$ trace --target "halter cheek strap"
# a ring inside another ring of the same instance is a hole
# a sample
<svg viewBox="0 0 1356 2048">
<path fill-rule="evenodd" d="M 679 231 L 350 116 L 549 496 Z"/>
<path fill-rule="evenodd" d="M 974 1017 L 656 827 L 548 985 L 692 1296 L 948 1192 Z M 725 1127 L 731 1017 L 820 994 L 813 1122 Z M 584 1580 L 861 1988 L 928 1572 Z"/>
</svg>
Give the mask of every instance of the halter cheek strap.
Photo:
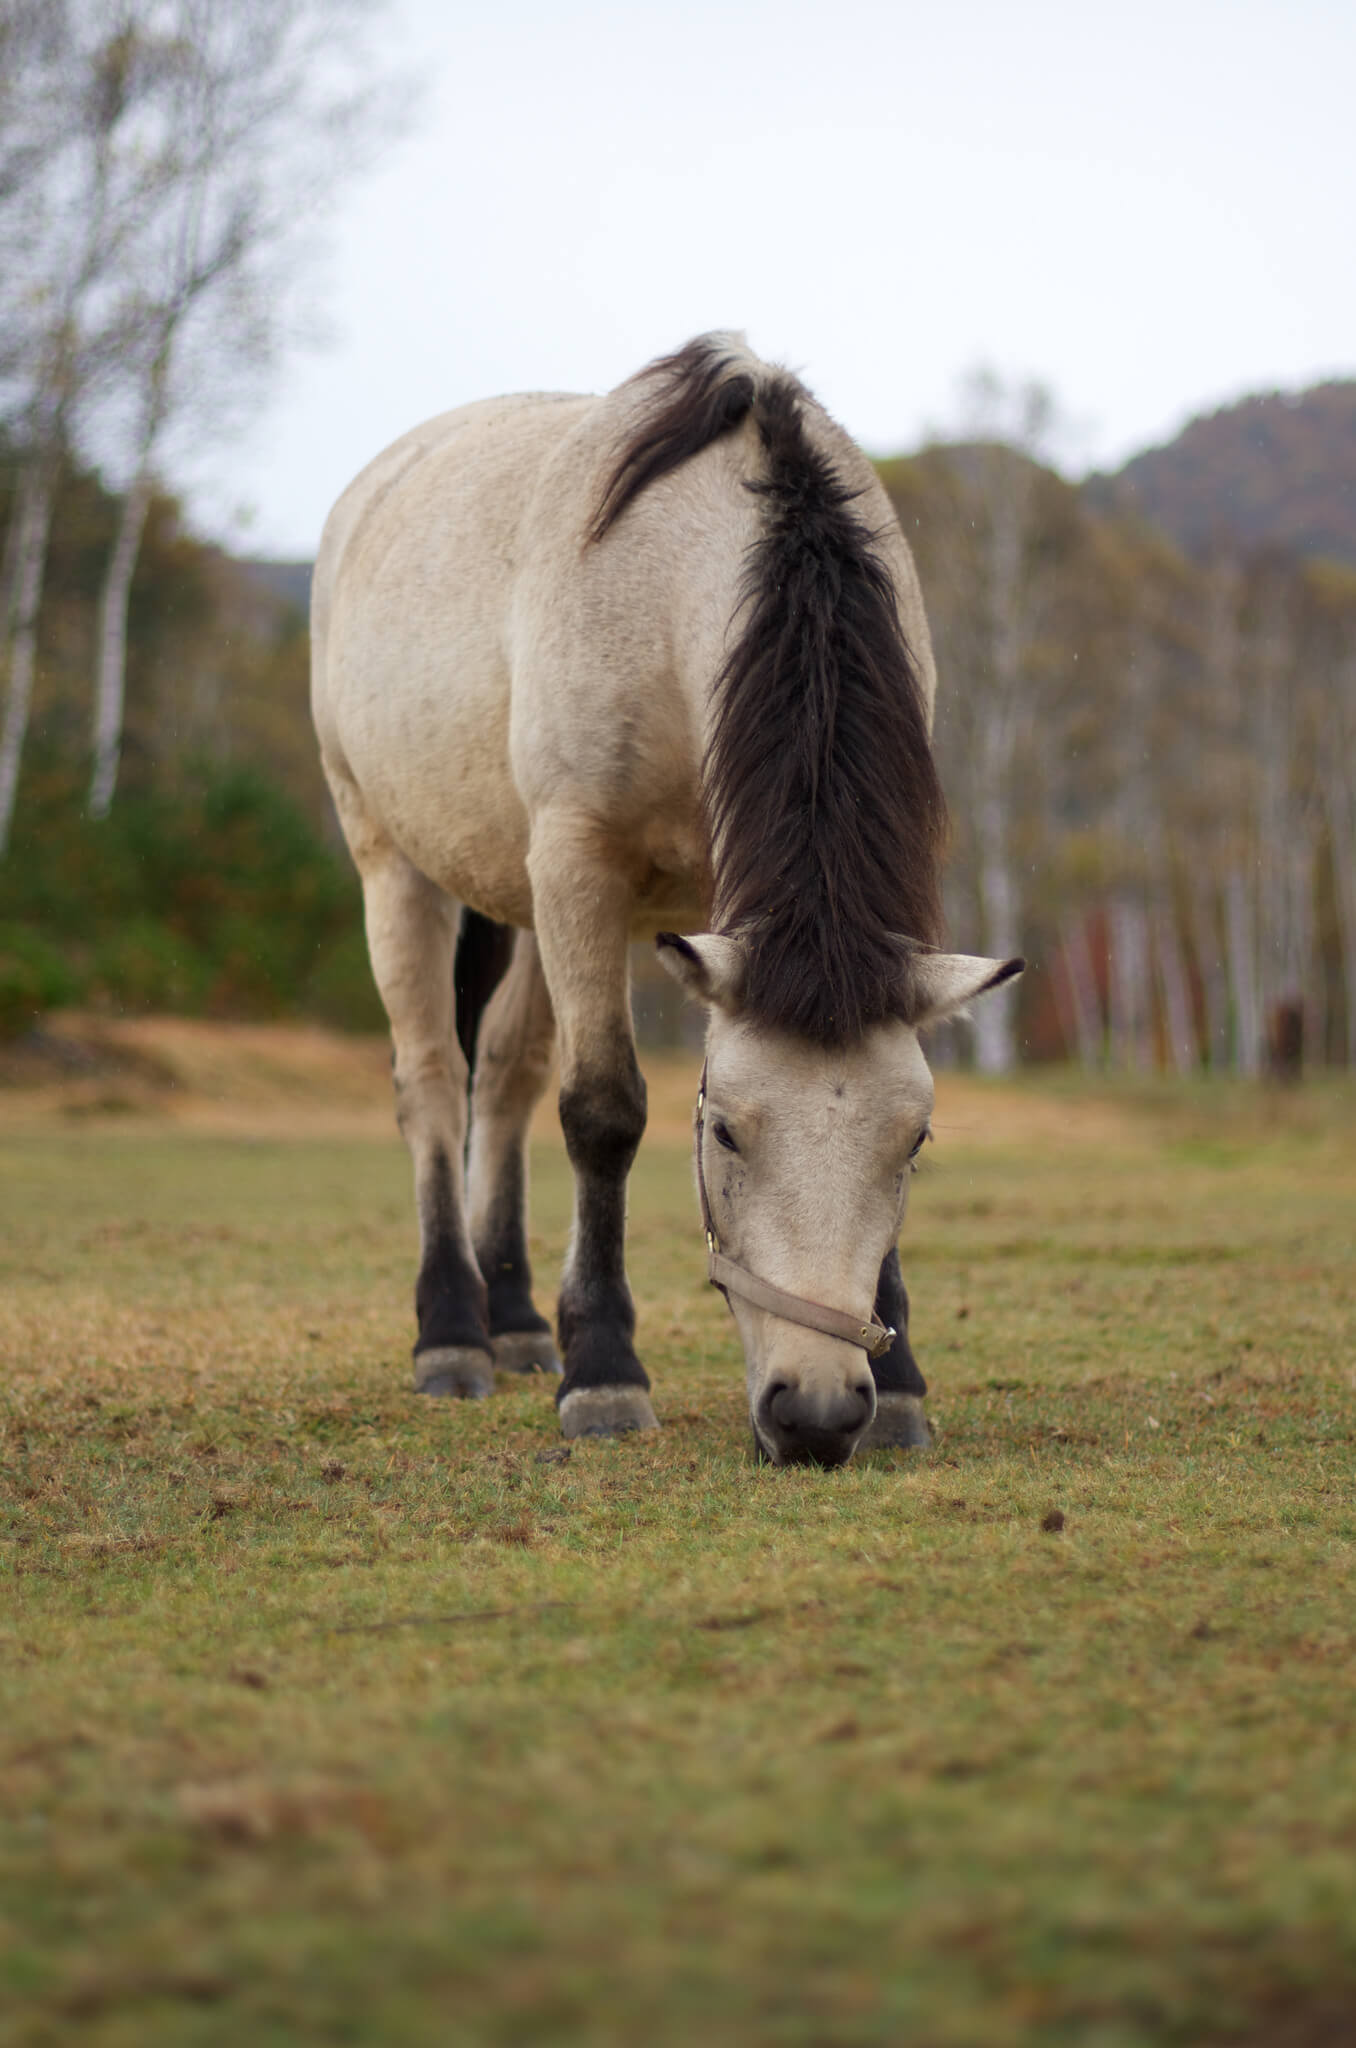
<svg viewBox="0 0 1356 2048">
<path fill-rule="evenodd" d="M 704 1062 L 695 1112 L 696 1172 L 702 1220 L 708 1251 L 708 1281 L 728 1298 L 733 1293 L 777 1317 L 862 1348 L 873 1360 L 887 1352 L 897 1333 L 872 1314 L 864 1321 L 822 1304 L 792 1294 L 765 1281 L 720 1253 L 704 1175 L 703 1146 L 707 1069 Z"/>
</svg>

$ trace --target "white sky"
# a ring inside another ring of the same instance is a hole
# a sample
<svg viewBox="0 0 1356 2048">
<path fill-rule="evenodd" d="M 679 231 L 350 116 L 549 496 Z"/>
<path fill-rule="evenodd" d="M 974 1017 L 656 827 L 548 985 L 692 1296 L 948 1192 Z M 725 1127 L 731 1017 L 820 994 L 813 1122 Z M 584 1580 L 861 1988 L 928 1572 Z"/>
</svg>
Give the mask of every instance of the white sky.
<svg viewBox="0 0 1356 2048">
<path fill-rule="evenodd" d="M 1356 5 L 1332 0 L 894 0 L 392 0 L 389 55 L 427 83 L 418 127 L 345 195 L 310 296 L 335 337 L 324 351 L 293 354 L 252 431 L 197 454 L 188 504 L 197 522 L 248 552 L 311 555 L 332 500 L 367 459 L 418 419 L 473 398 L 511 389 L 604 389 L 703 328 L 741 326 L 762 354 L 790 363 L 872 453 L 905 449 L 956 416 L 958 380 L 979 362 L 1048 381 L 1078 430 L 1068 449 L 1074 466 L 1111 463 L 1171 433 L 1192 413 L 1254 390 L 1356 374 Z"/>
</svg>

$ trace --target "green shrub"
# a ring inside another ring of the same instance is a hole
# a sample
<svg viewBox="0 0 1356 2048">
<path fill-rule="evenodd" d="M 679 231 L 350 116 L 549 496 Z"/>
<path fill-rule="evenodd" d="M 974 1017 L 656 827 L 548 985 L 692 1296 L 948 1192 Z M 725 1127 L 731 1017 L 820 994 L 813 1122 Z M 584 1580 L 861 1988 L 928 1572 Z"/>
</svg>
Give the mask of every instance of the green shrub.
<svg viewBox="0 0 1356 2048">
<path fill-rule="evenodd" d="M 0 923 L 0 1039 L 16 1037 L 33 1026 L 41 1014 L 75 1000 L 80 991 L 78 978 L 62 954 L 43 935 L 16 923 Z"/>
<path fill-rule="evenodd" d="M 205 766 L 178 792 L 120 794 L 109 819 L 96 824 L 82 813 L 83 792 L 67 778 L 40 779 L 18 816 L 9 857 L 0 864 L 0 920 L 42 935 L 50 962 L 93 963 L 93 988 L 99 997 L 129 1010 L 211 1011 L 214 1015 L 262 1017 L 310 1008 L 344 1028 L 381 1028 L 381 1013 L 370 987 L 362 949 L 360 894 L 347 856 L 326 841 L 292 800 L 251 769 Z"/>
<path fill-rule="evenodd" d="M 136 915 L 113 931 L 95 947 L 90 981 L 94 994 L 116 1008 L 133 1012 L 168 1011 L 192 1014 L 202 1009 L 209 982 L 211 969 L 196 948 L 162 921 L 147 915 Z"/>
<path fill-rule="evenodd" d="M 263 1018 L 296 1008 L 300 997 L 300 978 L 292 936 L 282 922 L 274 922 L 254 910 L 229 910 L 214 919 L 209 935 L 211 979 L 208 1007 L 215 1016 Z"/>
<path fill-rule="evenodd" d="M 351 928 L 324 950 L 309 980 L 304 998 L 307 1012 L 341 1030 L 377 1032 L 387 1029 L 387 1019 L 374 983 L 363 930 Z"/>
</svg>

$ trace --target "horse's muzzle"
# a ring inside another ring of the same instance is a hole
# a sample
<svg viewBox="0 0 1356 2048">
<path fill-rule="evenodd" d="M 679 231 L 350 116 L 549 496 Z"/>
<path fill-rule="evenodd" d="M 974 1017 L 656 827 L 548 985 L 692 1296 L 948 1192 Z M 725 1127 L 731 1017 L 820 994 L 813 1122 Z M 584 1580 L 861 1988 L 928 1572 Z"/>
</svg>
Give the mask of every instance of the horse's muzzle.
<svg viewBox="0 0 1356 2048">
<path fill-rule="evenodd" d="M 773 1460 L 781 1464 L 813 1464 L 829 1468 L 847 1463 L 873 1419 L 876 1404 L 874 1382 L 869 1378 L 830 1390 L 798 1387 L 783 1379 L 773 1379 L 760 1395 L 753 1418 L 757 1435 Z"/>
</svg>

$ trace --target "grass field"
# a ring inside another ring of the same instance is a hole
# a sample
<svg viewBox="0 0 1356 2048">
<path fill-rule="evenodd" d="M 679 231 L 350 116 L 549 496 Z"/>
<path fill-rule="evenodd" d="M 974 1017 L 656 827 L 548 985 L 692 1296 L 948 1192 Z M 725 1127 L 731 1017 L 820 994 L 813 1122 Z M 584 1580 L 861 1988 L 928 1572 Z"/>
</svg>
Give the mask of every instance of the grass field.
<svg viewBox="0 0 1356 2048">
<path fill-rule="evenodd" d="M 936 1129 L 904 1239 L 917 1349 L 933 1386 L 934 1452 L 875 1454 L 836 1474 L 755 1466 L 732 1327 L 703 1275 L 685 1144 L 689 1070 L 654 1075 L 655 1124 L 633 1184 L 632 1271 L 662 1434 L 563 1448 L 545 1387 L 513 1383 L 480 1407 L 419 1403 L 408 1391 L 413 1224 L 404 1152 L 381 1129 L 379 1053 L 354 1054 L 352 1094 L 332 1116 L 254 1036 L 253 1095 L 221 1064 L 215 1094 L 158 1093 L 152 1070 L 5 1095 L 0 1119 L 0 2043 L 165 2048 L 206 2044 L 759 2044 L 1134 2048 L 1151 2043 L 1344 2048 L 1356 2029 L 1356 1093 L 1151 1088 L 1096 1094 L 1056 1077 L 1001 1091 L 942 1078 Z M 549 1299 L 567 1218 L 567 1172 L 547 1118 L 535 1151 L 536 1261 Z"/>
</svg>

